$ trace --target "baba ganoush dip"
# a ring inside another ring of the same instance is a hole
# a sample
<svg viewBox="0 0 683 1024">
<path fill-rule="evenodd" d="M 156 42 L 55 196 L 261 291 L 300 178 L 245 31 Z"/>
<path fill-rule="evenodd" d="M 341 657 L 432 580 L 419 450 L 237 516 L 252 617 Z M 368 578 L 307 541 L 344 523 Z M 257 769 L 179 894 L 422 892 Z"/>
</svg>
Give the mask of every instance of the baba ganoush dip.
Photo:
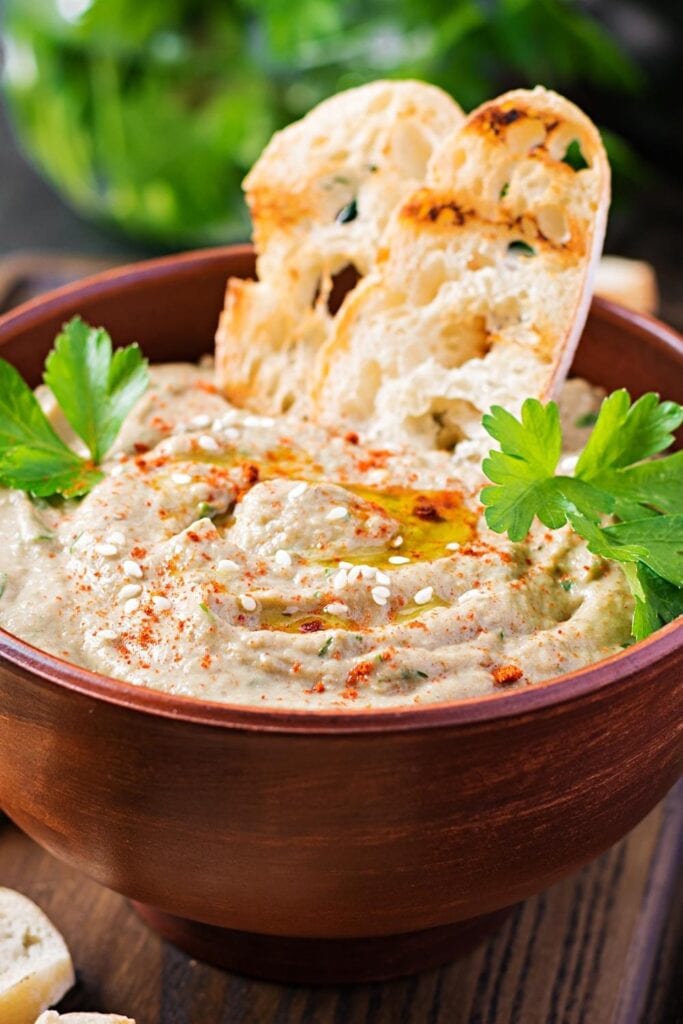
<svg viewBox="0 0 683 1024">
<path fill-rule="evenodd" d="M 536 683 L 616 653 L 629 640 L 632 603 L 621 569 L 588 552 L 584 542 L 569 528 L 551 531 L 536 523 L 522 544 L 487 530 L 477 496 L 485 482 L 479 465 L 491 442 L 466 442 L 452 452 L 366 446 L 353 431 L 333 431 L 287 416 L 274 420 L 233 408 L 213 387 L 211 370 L 186 365 L 153 367 L 151 387 L 128 418 L 104 467 L 106 477 L 82 500 L 50 503 L 0 488 L 0 625 L 33 645 L 69 661 L 125 681 L 181 695 L 228 703 L 295 708 L 376 708 L 472 698 Z M 568 435 L 579 417 L 599 404 L 599 393 L 584 381 L 568 381 L 560 403 Z M 38 395 L 55 426 L 73 444 L 47 391 Z M 584 446 L 587 430 L 572 429 L 576 448 Z"/>
</svg>

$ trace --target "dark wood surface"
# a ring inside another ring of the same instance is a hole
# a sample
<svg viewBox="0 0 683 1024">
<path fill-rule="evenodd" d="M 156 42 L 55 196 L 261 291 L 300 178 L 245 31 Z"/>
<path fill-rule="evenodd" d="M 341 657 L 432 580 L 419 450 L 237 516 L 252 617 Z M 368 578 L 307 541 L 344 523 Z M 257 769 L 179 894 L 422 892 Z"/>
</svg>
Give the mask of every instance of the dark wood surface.
<svg viewBox="0 0 683 1024">
<path fill-rule="evenodd" d="M 363 1021 L 442 1024 L 501 1024 L 508 1021 L 523 1024 L 609 1024 L 669 1024 L 683 1020 L 677 959 L 682 931 L 681 846 L 683 835 L 683 791 L 680 786 L 629 837 L 571 879 L 520 906 L 492 941 L 457 964 L 402 981 L 349 988 L 291 988 L 250 981 L 200 965 L 161 941 L 142 924 L 126 902 L 51 858 L 9 824 L 0 829 L 0 884 L 12 885 L 36 899 L 53 917 L 72 947 L 80 982 L 63 1003 L 63 1009 L 109 1009 L 134 1015 L 139 1024 L 226 1024 L 254 1022 L 285 1024 L 350 1024 Z"/>
</svg>

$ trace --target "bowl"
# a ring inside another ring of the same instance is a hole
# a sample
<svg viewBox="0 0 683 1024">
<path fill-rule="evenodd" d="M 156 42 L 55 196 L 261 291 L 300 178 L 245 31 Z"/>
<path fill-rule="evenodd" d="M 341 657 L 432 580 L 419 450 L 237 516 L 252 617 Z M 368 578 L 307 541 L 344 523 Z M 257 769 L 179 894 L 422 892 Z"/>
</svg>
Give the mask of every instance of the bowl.
<svg viewBox="0 0 683 1024">
<path fill-rule="evenodd" d="M 661 799 L 683 768 L 683 619 L 606 661 L 530 688 L 469 701 L 371 712 L 322 712 L 251 709 L 182 698 L 119 682 L 71 665 L 0 630 L 0 804 L 21 828 L 53 854 L 130 899 L 152 926 L 191 954 L 238 971 L 278 980 L 328 982 L 391 977 L 438 965 L 470 947 L 501 921 L 506 909 L 573 872 L 623 836 Z M 227 275 L 253 275 L 253 254 L 247 246 L 186 254 L 111 271 L 44 296 L 0 319 L 0 352 L 34 384 L 60 324 L 76 312 L 108 328 L 120 345 L 137 339 L 152 360 L 196 359 L 210 349 Z M 609 389 L 625 384 L 635 395 L 652 388 L 683 402 L 683 342 L 669 327 L 596 299 L 577 356 L 574 370 Z"/>
</svg>

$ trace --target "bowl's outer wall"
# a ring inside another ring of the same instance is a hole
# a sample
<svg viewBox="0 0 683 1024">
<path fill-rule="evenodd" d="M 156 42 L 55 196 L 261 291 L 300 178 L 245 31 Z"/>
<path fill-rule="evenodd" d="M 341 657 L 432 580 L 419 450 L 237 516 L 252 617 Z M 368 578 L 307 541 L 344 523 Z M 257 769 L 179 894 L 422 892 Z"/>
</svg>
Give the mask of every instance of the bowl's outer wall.
<svg viewBox="0 0 683 1024">
<path fill-rule="evenodd" d="M 605 849 L 639 821 L 673 783 L 681 769 L 680 722 L 682 659 L 663 673 L 655 668 L 583 698 L 544 711 L 493 723 L 335 736 L 220 729 L 141 713 L 62 688 L 22 670 L 0 669 L 0 799 L 16 822 L 50 850 L 117 891 L 175 914 L 254 933 L 329 937 L 389 934 L 444 924 L 490 911 L 537 892 Z"/>
<path fill-rule="evenodd" d="M 642 668 L 635 657 L 617 682 L 529 713 L 465 724 L 447 721 L 411 728 L 330 732 L 254 728 L 204 724 L 148 713 L 52 682 L 7 659 L 0 660 L 0 803 L 17 823 L 50 850 L 115 890 L 174 914 L 240 930 L 280 935 L 335 937 L 383 935 L 426 928 L 485 913 L 528 896 L 578 867 L 622 836 L 661 798 L 683 768 L 683 651 L 680 646 L 668 658 Z M 152 359 L 193 358 L 209 348 L 227 274 L 251 272 L 251 254 L 209 253 L 117 277 L 103 295 L 76 287 L 69 298 L 38 305 L 0 323 L 0 351 L 35 381 L 57 327 L 72 312 L 107 326 L 122 343 L 138 339 Z M 578 370 L 609 388 L 625 384 L 636 394 L 651 387 L 683 400 L 683 352 L 609 306 L 595 306 L 577 361 Z"/>
</svg>

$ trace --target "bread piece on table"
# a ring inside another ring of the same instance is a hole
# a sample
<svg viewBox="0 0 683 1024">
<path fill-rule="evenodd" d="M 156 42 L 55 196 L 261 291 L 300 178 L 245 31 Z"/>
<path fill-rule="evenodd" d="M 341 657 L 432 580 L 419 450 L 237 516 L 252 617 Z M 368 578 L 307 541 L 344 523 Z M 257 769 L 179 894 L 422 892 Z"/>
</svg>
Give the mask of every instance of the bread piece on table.
<svg viewBox="0 0 683 1024">
<path fill-rule="evenodd" d="M 69 1013 L 61 1015 L 54 1011 L 46 1011 L 36 1020 L 35 1024 L 136 1024 L 133 1019 L 114 1014 L 107 1014 L 84 1012 Z"/>
<path fill-rule="evenodd" d="M 610 255 L 606 255 L 601 258 L 597 271 L 594 290 L 595 294 L 621 304 L 636 311 L 652 315 L 656 313 L 659 302 L 657 282 L 655 272 L 652 266 L 646 262 Z"/>
<path fill-rule="evenodd" d="M 585 321 L 604 234 L 610 191 L 609 165 L 596 127 L 577 107 L 555 93 L 540 88 L 510 92 L 476 109 L 432 155 L 424 185 L 406 198 L 395 212 L 385 234 L 376 267 L 350 295 L 318 357 L 312 383 L 314 410 L 323 420 L 347 420 L 372 437 L 449 448 L 461 438 L 479 434 L 481 414 L 496 402 L 514 411 L 528 395 L 548 399 L 565 377 Z M 576 170 L 567 160 L 588 165 Z"/>
<path fill-rule="evenodd" d="M 327 337 L 334 318 L 328 307 L 335 276 L 346 267 L 362 277 L 373 268 L 379 239 L 396 204 L 422 181 L 433 150 L 464 117 L 458 105 L 439 88 L 417 81 L 379 81 L 337 94 L 317 106 L 301 120 L 276 133 L 243 183 L 252 216 L 259 282 L 230 279 L 216 339 L 216 362 L 219 385 L 231 400 L 261 412 L 281 413 L 305 393 L 313 357 Z"/>
<path fill-rule="evenodd" d="M 37 1015 L 60 999 L 74 984 L 75 978 L 71 958 L 63 938 L 42 911 L 26 897 L 10 889 L 0 887 L 0 1024 L 33 1024 Z"/>
</svg>

